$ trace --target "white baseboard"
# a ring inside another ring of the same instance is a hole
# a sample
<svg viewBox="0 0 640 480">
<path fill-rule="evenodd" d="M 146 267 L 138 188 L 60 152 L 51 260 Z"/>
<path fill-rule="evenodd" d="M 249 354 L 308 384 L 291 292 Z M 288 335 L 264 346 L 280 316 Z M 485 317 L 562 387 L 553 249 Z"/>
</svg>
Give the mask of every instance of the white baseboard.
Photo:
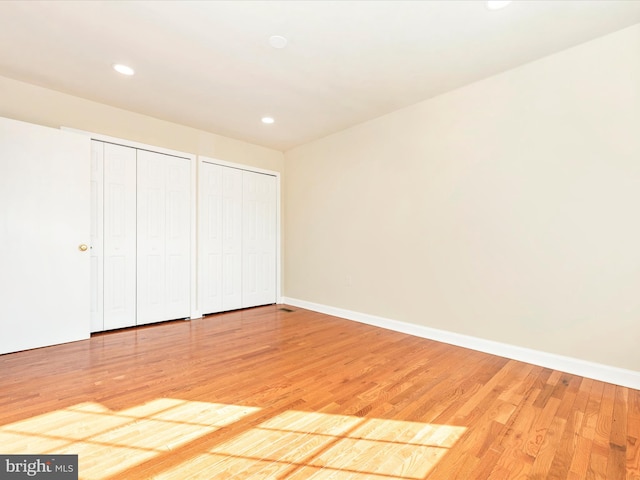
<svg viewBox="0 0 640 480">
<path fill-rule="evenodd" d="M 528 363 L 605 382 L 640 390 L 640 372 L 620 368 L 526 348 L 418 325 L 385 318 L 358 312 L 287 297 L 282 299 L 285 304 L 318 312 L 394 331 L 408 334 L 474 350 Z"/>
</svg>

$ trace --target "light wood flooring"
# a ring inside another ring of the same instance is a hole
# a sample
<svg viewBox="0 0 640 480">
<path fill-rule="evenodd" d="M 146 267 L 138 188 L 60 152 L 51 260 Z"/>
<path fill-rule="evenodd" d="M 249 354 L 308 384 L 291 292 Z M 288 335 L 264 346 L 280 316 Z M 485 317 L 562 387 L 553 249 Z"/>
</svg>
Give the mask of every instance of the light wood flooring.
<svg viewBox="0 0 640 480">
<path fill-rule="evenodd" d="M 640 479 L 640 392 L 626 388 L 291 307 L 292 312 L 283 311 L 281 306 L 271 306 L 95 335 L 90 340 L 0 356 L 0 453 L 39 454 L 78 453 L 81 479 L 349 479 L 367 480 L 424 479 Z"/>
</svg>

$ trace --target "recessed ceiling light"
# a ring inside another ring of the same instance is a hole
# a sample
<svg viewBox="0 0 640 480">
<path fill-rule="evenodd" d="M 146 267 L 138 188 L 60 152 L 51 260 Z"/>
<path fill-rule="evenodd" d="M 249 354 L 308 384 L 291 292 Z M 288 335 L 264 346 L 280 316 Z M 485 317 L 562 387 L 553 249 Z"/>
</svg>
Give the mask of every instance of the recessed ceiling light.
<svg viewBox="0 0 640 480">
<path fill-rule="evenodd" d="M 287 40 L 284 36 L 274 35 L 269 38 L 269 44 L 274 48 L 280 49 L 284 48 L 287 44 Z"/>
<path fill-rule="evenodd" d="M 511 0 L 488 0 L 487 3 L 487 8 L 491 10 L 498 10 L 504 8 L 509 5 L 513 1 Z"/>
<path fill-rule="evenodd" d="M 135 74 L 135 72 L 131 67 L 121 64 L 114 64 L 113 67 L 114 70 L 124 75 L 131 76 Z"/>
<path fill-rule="evenodd" d="M 273 124 L 275 120 L 271 117 L 264 117 L 260 120 L 264 123 L 267 124 Z"/>
</svg>

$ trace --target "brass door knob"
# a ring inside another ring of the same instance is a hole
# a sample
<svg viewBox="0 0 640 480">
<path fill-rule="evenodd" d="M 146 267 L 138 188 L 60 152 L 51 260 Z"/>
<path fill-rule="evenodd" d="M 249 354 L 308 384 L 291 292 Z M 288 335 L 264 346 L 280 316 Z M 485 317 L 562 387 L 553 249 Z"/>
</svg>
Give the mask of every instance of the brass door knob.
<svg viewBox="0 0 640 480">
<path fill-rule="evenodd" d="M 78 248 L 79 248 L 80 251 L 86 251 L 88 248 L 89 247 L 85 244 L 80 244 Z"/>
</svg>

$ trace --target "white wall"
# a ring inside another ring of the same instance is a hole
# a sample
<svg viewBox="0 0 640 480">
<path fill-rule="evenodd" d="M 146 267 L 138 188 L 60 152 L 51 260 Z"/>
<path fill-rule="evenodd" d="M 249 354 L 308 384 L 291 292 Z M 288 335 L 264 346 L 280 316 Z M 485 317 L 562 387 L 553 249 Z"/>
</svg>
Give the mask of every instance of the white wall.
<svg viewBox="0 0 640 480">
<path fill-rule="evenodd" d="M 243 164 L 269 170 L 282 172 L 284 161 L 282 152 L 174 123 L 124 110 L 0 76 L 0 116 L 56 128 L 63 126 L 166 148 Z"/>
<path fill-rule="evenodd" d="M 639 371 L 640 259 L 640 26 L 634 26 L 286 152 L 285 295 L 289 297 L 618 367 Z"/>
</svg>

